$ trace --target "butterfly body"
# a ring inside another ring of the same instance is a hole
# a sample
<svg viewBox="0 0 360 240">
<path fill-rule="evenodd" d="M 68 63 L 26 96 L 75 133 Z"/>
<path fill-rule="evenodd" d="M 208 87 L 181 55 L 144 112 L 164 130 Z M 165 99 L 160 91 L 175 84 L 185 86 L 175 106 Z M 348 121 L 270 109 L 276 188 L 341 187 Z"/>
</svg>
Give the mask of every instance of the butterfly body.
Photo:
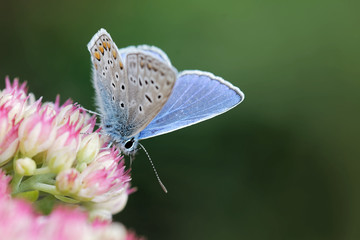
<svg viewBox="0 0 360 240">
<path fill-rule="evenodd" d="M 130 47 L 118 49 L 108 33 L 102 28 L 92 39 L 88 45 L 93 65 L 93 84 L 96 91 L 96 102 L 101 115 L 101 125 L 103 130 L 120 149 L 126 154 L 134 153 L 139 140 L 152 137 L 182 128 L 210 118 L 226 111 L 240 103 L 245 97 L 240 90 L 221 78 L 210 73 L 199 71 L 185 71 L 178 74 L 177 70 L 171 65 L 170 61 L 164 52 L 158 48 L 144 45 L 136 47 Z"/>
</svg>

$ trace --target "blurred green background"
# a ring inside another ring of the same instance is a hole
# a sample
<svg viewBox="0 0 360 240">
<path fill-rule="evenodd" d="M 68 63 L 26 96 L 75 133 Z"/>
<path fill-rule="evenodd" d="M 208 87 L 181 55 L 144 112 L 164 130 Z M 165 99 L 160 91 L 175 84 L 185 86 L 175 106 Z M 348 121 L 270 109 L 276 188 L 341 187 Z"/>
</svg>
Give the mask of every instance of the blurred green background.
<svg viewBox="0 0 360 240">
<path fill-rule="evenodd" d="M 63 101 L 69 97 L 89 109 L 94 109 L 94 91 L 91 84 L 90 57 L 86 45 L 93 35 L 102 27 L 108 30 L 119 47 L 142 44 L 154 45 L 163 49 L 178 70 L 197 69 L 211 71 L 238 86 L 246 95 L 245 101 L 234 109 L 216 118 L 173 133 L 142 141 L 149 152 L 169 192 L 165 195 L 158 184 L 145 154 L 140 150 L 133 165 L 133 184 L 139 190 L 129 197 L 127 208 L 115 217 L 129 228 L 151 239 L 311 239 L 360 239 L 360 196 L 359 192 L 360 174 L 359 152 L 360 134 L 360 60 L 359 1 L 352 0 L 272 1 L 229 0 L 217 1 L 201 0 L 185 1 L 141 1 L 2 1 L 0 19 L 1 44 L 0 77 L 4 79 L 6 75 L 28 81 L 29 90 L 49 101 L 59 92 Z"/>
</svg>

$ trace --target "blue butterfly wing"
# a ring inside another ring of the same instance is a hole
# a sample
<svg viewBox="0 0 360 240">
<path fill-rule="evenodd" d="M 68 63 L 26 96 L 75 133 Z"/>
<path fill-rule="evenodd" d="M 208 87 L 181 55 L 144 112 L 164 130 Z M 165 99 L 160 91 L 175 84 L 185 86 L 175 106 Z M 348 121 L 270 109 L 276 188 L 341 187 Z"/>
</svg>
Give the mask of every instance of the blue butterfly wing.
<svg viewBox="0 0 360 240">
<path fill-rule="evenodd" d="M 173 90 L 167 102 L 159 113 L 139 135 L 139 139 L 144 139 L 171 132 L 184 127 L 189 126 L 213 117 L 225 112 L 239 104 L 244 99 L 244 95 L 239 88 L 235 87 L 230 83 L 210 73 L 194 70 L 192 71 L 185 71 L 179 74 L 178 78 L 175 83 Z"/>
</svg>

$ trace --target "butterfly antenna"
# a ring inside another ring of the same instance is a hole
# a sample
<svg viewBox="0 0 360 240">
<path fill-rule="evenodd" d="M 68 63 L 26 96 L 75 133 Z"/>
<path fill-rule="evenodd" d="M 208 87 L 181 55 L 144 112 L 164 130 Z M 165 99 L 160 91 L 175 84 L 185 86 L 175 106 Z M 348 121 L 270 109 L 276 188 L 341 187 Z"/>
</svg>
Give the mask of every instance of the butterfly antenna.
<svg viewBox="0 0 360 240">
<path fill-rule="evenodd" d="M 78 103 L 74 103 L 74 105 L 78 107 L 91 114 L 92 114 L 102 117 L 102 115 L 98 113 L 87 109 L 82 106 Z"/>
<path fill-rule="evenodd" d="M 148 157 L 149 160 L 151 164 L 157 179 L 161 187 L 165 193 L 169 193 L 168 192 L 165 186 L 160 179 L 160 178 L 154 165 L 151 159 L 151 158 L 148 153 L 144 147 L 140 142 L 139 144 L 144 151 Z"/>
</svg>

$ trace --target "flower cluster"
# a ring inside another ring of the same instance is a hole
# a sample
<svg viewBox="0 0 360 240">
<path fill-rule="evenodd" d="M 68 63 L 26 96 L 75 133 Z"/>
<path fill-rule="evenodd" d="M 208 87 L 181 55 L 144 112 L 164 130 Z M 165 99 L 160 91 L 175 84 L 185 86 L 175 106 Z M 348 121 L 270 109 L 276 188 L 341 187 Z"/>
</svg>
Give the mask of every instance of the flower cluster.
<svg viewBox="0 0 360 240">
<path fill-rule="evenodd" d="M 128 196 L 131 192 L 129 171 L 125 169 L 124 161 L 119 152 L 116 148 L 106 148 L 106 139 L 99 134 L 99 130 L 94 131 L 96 120 L 95 116 L 91 116 L 83 109 L 69 100 L 60 105 L 58 96 L 54 103 L 48 102 L 43 103 L 41 98 L 36 100 L 33 94 L 27 94 L 26 83 L 20 84 L 16 78 L 12 84 L 7 77 L 5 90 L 0 92 L 0 167 L 12 176 L 11 186 L 13 196 L 21 196 L 35 202 L 40 198 L 43 199 L 50 196 L 67 203 L 80 205 L 87 210 L 92 218 L 111 219 L 112 214 L 118 213 L 125 207 Z"/>
<path fill-rule="evenodd" d="M 49 215 L 45 216 L 35 213 L 32 209 L 31 204 L 23 200 L 11 198 L 8 186 L 10 179 L 0 169 L 0 230 L 2 239 L 33 240 L 43 240 L 47 239 L 62 240 L 112 240 L 116 239 L 123 240 L 141 240 L 132 233 L 128 231 L 120 223 L 112 223 L 108 221 L 98 221 L 89 222 L 86 212 L 74 208 L 58 207 Z"/>
</svg>

